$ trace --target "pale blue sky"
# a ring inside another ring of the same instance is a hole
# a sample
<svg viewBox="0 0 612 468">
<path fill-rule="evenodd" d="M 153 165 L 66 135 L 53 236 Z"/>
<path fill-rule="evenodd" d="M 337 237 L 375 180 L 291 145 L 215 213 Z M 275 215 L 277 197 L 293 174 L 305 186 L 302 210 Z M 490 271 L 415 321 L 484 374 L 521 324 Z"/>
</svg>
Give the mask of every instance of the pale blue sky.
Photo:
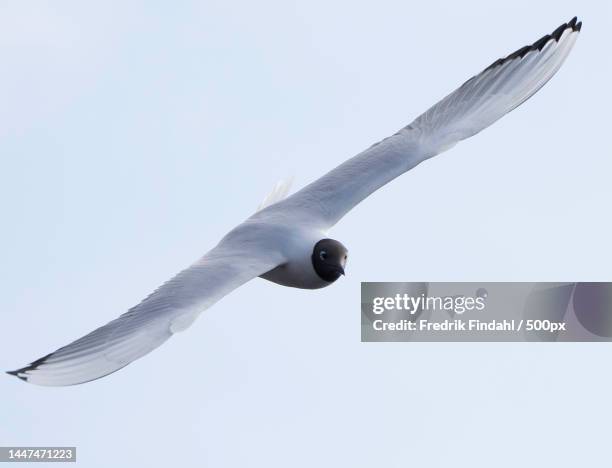
<svg viewBox="0 0 612 468">
<path fill-rule="evenodd" d="M 612 279 L 610 155 L 610 7 L 601 1 L 415 2 L 382 0 L 375 2 L 27 2 L 5 1 L 0 4 L 0 132 L 3 269 L 0 369 L 13 369 L 47 353 L 116 317 L 215 244 L 225 232 L 251 214 L 277 180 L 293 173 L 297 188 L 402 126 L 495 59 L 539 38 L 576 14 L 584 21 L 583 33 L 560 73 L 533 99 L 483 133 L 398 179 L 351 212 L 331 233 L 352 251 L 347 275 L 330 288 L 314 292 L 284 288 L 259 280 L 247 284 L 205 313 L 193 327 L 148 356 L 110 377 L 71 388 L 42 388 L 0 375 L 0 445 L 78 445 L 80 466 L 373 467 L 591 465 L 607 456 L 611 350 L 608 344 L 490 344 L 360 343 L 360 281 L 575 281 Z"/>
</svg>

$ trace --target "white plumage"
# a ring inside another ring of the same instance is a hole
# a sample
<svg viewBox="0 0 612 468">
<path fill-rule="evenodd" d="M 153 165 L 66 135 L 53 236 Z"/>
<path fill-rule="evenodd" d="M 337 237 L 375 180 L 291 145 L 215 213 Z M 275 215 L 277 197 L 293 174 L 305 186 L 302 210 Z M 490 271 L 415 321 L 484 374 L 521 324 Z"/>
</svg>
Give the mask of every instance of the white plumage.
<svg viewBox="0 0 612 468">
<path fill-rule="evenodd" d="M 296 193 L 285 199 L 290 184 L 280 183 L 260 206 L 260 210 L 225 236 L 220 243 L 194 264 L 171 279 L 123 315 L 87 335 L 24 367 L 9 373 L 31 383 L 43 385 L 72 385 L 96 379 L 113 372 L 155 349 L 175 333 L 186 329 L 201 312 L 244 283 L 259 276 L 284 285 L 305 288 L 320 288 L 332 283 L 322 278 L 314 264 L 327 261 L 327 250 L 317 251 L 314 244 L 326 238 L 326 232 L 352 208 L 374 191 L 423 161 L 452 147 L 458 142 L 479 132 L 525 101 L 541 88 L 558 70 L 570 51 L 582 26 L 574 18 L 550 34 L 494 63 L 436 104 L 407 126 L 344 163 Z M 346 264 L 346 253 L 340 244 L 337 253 L 345 257 L 336 259 L 336 271 Z"/>
</svg>

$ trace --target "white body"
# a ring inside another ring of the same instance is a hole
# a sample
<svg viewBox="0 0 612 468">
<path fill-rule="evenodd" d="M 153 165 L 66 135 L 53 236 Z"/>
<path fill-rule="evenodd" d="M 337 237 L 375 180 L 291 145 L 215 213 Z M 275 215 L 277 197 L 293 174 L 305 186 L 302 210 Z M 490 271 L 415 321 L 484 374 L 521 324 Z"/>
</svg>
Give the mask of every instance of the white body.
<svg viewBox="0 0 612 468">
<path fill-rule="evenodd" d="M 312 255 L 315 244 L 320 240 L 326 237 L 323 232 L 308 227 L 298 226 L 289 230 L 286 226 L 270 223 L 267 227 L 270 237 L 278 248 L 283 252 L 286 260 L 275 268 L 259 276 L 267 280 L 284 286 L 305 289 L 319 289 L 333 284 L 324 280 L 317 275 L 313 267 Z"/>
</svg>

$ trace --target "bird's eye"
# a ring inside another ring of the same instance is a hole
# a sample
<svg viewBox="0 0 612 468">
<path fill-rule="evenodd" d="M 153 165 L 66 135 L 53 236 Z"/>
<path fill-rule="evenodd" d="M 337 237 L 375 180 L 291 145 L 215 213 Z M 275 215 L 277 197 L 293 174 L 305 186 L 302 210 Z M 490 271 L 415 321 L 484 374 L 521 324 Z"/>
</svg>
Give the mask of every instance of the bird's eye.
<svg viewBox="0 0 612 468">
<path fill-rule="evenodd" d="M 327 259 L 328 255 L 326 251 L 324 250 L 323 249 L 320 253 L 320 259 L 323 260 Z"/>
</svg>

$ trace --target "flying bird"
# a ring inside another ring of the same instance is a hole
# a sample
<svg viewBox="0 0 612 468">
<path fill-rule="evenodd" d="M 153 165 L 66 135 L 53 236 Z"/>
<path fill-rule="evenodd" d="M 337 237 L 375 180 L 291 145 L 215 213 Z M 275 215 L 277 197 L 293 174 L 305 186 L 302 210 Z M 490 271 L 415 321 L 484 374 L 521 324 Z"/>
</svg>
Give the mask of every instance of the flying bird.
<svg viewBox="0 0 612 468">
<path fill-rule="evenodd" d="M 138 304 L 116 319 L 73 342 L 21 368 L 8 373 L 30 383 L 51 386 L 63 386 L 87 382 L 113 373 L 158 347 L 174 334 L 188 328 L 201 312 L 235 289 L 254 278 L 259 277 L 284 286 L 313 289 L 329 286 L 344 274 L 349 252 L 341 242 L 328 237 L 327 233 L 346 213 L 379 188 L 424 161 L 450 148 L 460 141 L 478 133 L 524 102 L 540 89 L 560 68 L 578 36 L 582 23 L 575 18 L 536 41 L 493 63 L 396 133 L 375 144 L 290 196 L 286 186 L 278 186 L 256 213 L 233 229 L 208 253 L 161 286 Z"/>
</svg>

